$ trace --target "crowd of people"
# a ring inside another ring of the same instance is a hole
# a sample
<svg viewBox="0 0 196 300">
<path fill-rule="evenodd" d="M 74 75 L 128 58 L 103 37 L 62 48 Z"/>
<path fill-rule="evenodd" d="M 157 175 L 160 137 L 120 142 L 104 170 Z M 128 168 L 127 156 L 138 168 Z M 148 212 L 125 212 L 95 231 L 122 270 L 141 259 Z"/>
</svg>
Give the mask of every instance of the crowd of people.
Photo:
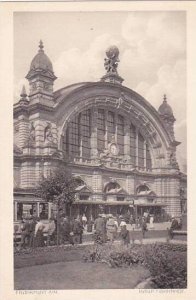
<svg viewBox="0 0 196 300">
<path fill-rule="evenodd" d="M 121 216 L 114 216 L 111 214 L 107 214 L 101 213 L 94 221 L 92 218 L 88 219 L 85 214 L 72 218 L 65 215 L 60 216 L 58 224 L 56 218 L 50 218 L 47 224 L 42 222 L 39 217 L 35 217 L 31 216 L 22 220 L 20 229 L 21 233 L 20 248 L 33 247 L 40 247 L 58 244 L 71 244 L 71 245 L 83 243 L 83 232 L 85 231 L 94 233 L 94 239 L 95 243 L 105 243 L 108 241 L 112 243 L 116 238 L 120 239 L 123 244 L 128 245 L 130 242 L 130 233 L 127 227 L 127 219 Z M 149 216 L 145 215 L 134 220 L 132 216 L 130 216 L 129 223 L 132 225 L 133 229 L 140 229 L 144 239 L 148 229 L 154 229 L 154 220 L 153 215 Z M 172 236 L 172 231 L 180 227 L 178 226 L 175 219 L 173 219 L 171 224 L 170 233 Z M 147 222 L 149 223 L 147 227 Z"/>
</svg>

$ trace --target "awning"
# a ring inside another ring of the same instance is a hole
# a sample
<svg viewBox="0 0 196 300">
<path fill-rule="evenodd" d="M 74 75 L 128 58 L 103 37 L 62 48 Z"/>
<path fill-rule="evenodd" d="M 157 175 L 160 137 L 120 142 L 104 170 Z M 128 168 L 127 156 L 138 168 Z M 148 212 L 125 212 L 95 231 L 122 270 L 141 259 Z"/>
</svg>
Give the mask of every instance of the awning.
<svg viewBox="0 0 196 300">
<path fill-rule="evenodd" d="M 126 201 L 99 201 L 83 200 L 77 200 L 79 201 L 75 201 L 72 203 L 76 205 L 81 204 L 85 204 L 100 205 L 126 205 L 128 206 L 133 203 Z"/>
<path fill-rule="evenodd" d="M 135 203 L 134 204 L 135 206 L 144 207 L 144 206 L 147 207 L 163 207 L 168 206 L 166 204 L 158 203 L 137 203 L 139 204 Z"/>
</svg>

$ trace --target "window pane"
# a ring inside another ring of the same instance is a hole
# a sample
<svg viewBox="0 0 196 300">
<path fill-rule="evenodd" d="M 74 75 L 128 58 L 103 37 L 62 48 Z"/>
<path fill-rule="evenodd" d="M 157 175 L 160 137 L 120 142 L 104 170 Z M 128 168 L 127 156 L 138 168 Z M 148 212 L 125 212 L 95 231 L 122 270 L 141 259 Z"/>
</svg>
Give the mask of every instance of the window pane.
<svg viewBox="0 0 196 300">
<path fill-rule="evenodd" d="M 124 118 L 120 115 L 118 115 L 117 124 L 117 143 L 119 147 L 119 154 L 122 155 L 124 154 Z"/>
<path fill-rule="evenodd" d="M 136 161 L 136 132 L 135 125 L 134 127 L 131 123 L 130 130 L 130 153 L 131 159 L 134 165 L 135 165 Z"/>
<path fill-rule="evenodd" d="M 115 129 L 114 118 L 114 113 L 109 111 L 108 113 L 107 124 L 108 140 L 108 142 L 111 142 L 112 138 L 115 133 Z"/>
<path fill-rule="evenodd" d="M 102 109 L 98 109 L 97 126 L 97 135 L 98 147 L 98 151 L 102 152 L 105 148 L 105 127 L 104 110 Z"/>
</svg>

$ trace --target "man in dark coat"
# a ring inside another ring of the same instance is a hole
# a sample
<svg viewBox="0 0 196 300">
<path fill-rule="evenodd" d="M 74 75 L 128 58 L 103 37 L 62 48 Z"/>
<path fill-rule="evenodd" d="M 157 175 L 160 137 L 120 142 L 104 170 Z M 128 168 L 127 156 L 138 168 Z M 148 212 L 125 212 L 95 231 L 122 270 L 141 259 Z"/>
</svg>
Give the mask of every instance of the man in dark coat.
<svg viewBox="0 0 196 300">
<path fill-rule="evenodd" d="M 73 224 L 73 231 L 72 229 L 74 236 L 74 243 L 77 243 L 81 244 L 82 242 L 83 227 L 82 223 L 79 219 L 75 218 Z"/>
<path fill-rule="evenodd" d="M 127 229 L 126 225 L 122 225 L 124 226 L 121 226 L 120 237 L 123 245 L 124 245 L 128 246 L 130 242 L 130 238 L 129 231 Z"/>
<path fill-rule="evenodd" d="M 30 238 L 29 245 L 30 247 L 34 247 L 34 239 L 35 231 L 36 221 L 35 217 L 31 217 L 30 220 L 29 224 Z"/>
<path fill-rule="evenodd" d="M 22 220 L 21 233 L 21 248 L 29 245 L 30 233 L 29 228 L 30 230 L 30 225 L 27 219 L 26 218 L 23 222 Z"/>
<path fill-rule="evenodd" d="M 179 224 L 178 223 L 177 219 L 173 216 L 172 215 L 172 220 L 171 225 L 169 230 L 169 234 L 172 239 L 173 237 L 173 231 L 178 229 Z"/>
<path fill-rule="evenodd" d="M 148 229 L 147 228 L 146 218 L 144 217 L 142 217 L 141 225 L 142 229 L 142 234 L 144 239 L 145 236 L 145 232 L 146 233 Z"/>
<path fill-rule="evenodd" d="M 96 218 L 94 223 L 95 235 L 95 239 L 97 243 L 98 241 L 102 243 L 105 242 L 106 228 L 106 222 L 104 218 L 103 218 L 101 214 L 99 214 L 98 218 Z"/>
</svg>

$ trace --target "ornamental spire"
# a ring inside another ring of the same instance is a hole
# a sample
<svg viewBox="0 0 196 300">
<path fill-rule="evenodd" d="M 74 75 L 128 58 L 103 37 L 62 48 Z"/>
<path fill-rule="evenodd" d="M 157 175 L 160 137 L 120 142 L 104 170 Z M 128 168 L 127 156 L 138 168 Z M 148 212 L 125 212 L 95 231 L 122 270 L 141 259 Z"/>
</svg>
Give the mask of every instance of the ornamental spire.
<svg viewBox="0 0 196 300">
<path fill-rule="evenodd" d="M 27 96 L 25 85 L 23 85 L 20 96 L 22 97 L 20 98 L 26 98 Z"/>
<path fill-rule="evenodd" d="M 163 96 L 164 103 L 165 102 L 167 102 L 167 97 L 165 93 Z"/>
<path fill-rule="evenodd" d="M 26 90 L 25 86 L 23 85 L 20 96 L 21 97 L 20 100 L 20 105 L 28 105 L 28 102 Z"/>
<path fill-rule="evenodd" d="M 40 47 L 39 52 L 43 51 L 44 46 L 42 40 L 40 40 L 39 45 L 39 49 Z"/>
</svg>

